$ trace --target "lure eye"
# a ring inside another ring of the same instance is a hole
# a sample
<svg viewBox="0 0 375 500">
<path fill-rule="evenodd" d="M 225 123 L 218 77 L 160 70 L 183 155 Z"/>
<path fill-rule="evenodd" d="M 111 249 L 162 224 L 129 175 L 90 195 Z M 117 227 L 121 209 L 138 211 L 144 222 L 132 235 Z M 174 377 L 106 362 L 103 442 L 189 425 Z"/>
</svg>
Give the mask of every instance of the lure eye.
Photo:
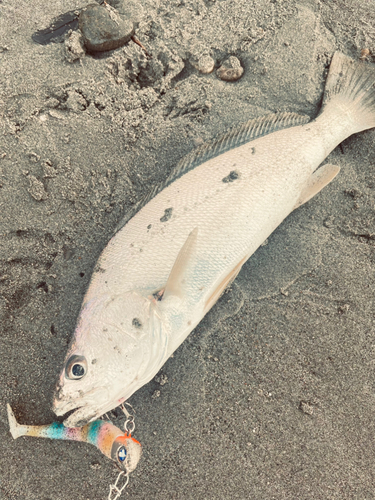
<svg viewBox="0 0 375 500">
<path fill-rule="evenodd" d="M 77 380 L 83 378 L 87 371 L 87 364 L 86 360 L 83 356 L 73 355 L 69 359 L 66 365 L 65 371 L 65 375 L 67 379 L 73 380 Z"/>
<path fill-rule="evenodd" d="M 123 446 L 121 446 L 118 450 L 118 459 L 120 462 L 124 462 L 126 458 L 127 454 L 127 451 L 125 447 Z"/>
</svg>

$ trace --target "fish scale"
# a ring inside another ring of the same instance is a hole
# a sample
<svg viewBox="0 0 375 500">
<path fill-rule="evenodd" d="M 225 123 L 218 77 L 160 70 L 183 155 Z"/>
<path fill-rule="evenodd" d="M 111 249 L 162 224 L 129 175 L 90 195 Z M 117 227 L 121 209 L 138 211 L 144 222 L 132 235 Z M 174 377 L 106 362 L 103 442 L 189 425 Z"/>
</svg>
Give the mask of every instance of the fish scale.
<svg viewBox="0 0 375 500">
<path fill-rule="evenodd" d="M 58 384 L 54 405 L 55 412 L 59 415 L 75 410 L 63 423 L 69 426 L 79 426 L 91 421 L 120 404 L 155 376 L 164 363 L 215 303 L 225 289 L 237 275 L 242 266 L 271 233 L 292 211 L 315 195 L 337 175 L 339 168 L 329 164 L 318 167 L 337 145 L 352 134 L 375 126 L 375 72 L 370 66 L 336 53 L 332 60 L 326 84 L 324 105 L 319 116 L 308 124 L 305 117 L 290 113 L 283 113 L 255 119 L 225 134 L 210 145 L 204 145 L 181 161 L 162 186 L 158 186 L 137 206 L 138 212 L 123 220 L 99 259 L 83 302 L 77 325 Z"/>
<path fill-rule="evenodd" d="M 219 280 L 222 273 L 235 264 L 248 253 L 252 253 L 291 211 L 299 196 L 298 186 L 292 184 L 295 176 L 289 165 L 289 157 L 294 154 L 295 147 L 280 160 L 273 152 L 285 148 L 284 144 L 290 144 L 292 136 L 297 144 L 295 128 L 291 128 L 254 141 L 206 162 L 184 176 L 163 191 L 150 202 L 146 210 L 142 210 L 113 238 L 107 252 L 99 262 L 101 268 L 106 269 L 106 263 L 111 262 L 108 272 L 99 275 L 97 285 L 104 290 L 107 284 L 109 293 L 117 294 L 133 289 L 137 281 L 146 284 L 145 288 L 153 290 L 165 284 L 174 261 L 188 235 L 195 227 L 199 228 L 197 258 L 211 263 L 210 268 L 214 268 Z M 301 187 L 320 162 L 320 158 L 305 166 L 305 174 L 300 169 L 297 181 Z M 160 216 L 171 203 L 172 198 L 176 200 L 172 207 L 173 213 L 171 220 L 165 223 L 160 222 Z M 239 171 L 239 178 L 226 184 L 221 181 L 233 170 Z M 200 187 L 194 191 L 194 196 L 178 197 L 180 191 L 189 193 L 191 185 Z M 130 246 L 136 234 L 139 241 L 137 249 Z M 206 277 L 207 284 L 213 281 L 214 276 L 209 272 Z M 304 154 L 301 159 L 293 158 L 293 163 L 302 163 Z M 305 142 L 306 134 L 301 130 L 301 142 Z M 272 171 L 264 167 L 268 164 L 274 165 Z M 253 147 L 260 152 L 255 154 L 250 153 Z M 149 223 L 152 227 L 147 239 Z M 223 256 L 228 256 L 225 263 Z"/>
</svg>

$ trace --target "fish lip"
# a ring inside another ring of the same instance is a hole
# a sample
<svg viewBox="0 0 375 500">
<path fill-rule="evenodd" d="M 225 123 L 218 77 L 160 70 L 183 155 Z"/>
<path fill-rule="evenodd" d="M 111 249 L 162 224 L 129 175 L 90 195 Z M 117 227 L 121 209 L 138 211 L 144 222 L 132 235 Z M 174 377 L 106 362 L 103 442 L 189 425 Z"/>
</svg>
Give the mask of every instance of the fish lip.
<svg viewBox="0 0 375 500">
<path fill-rule="evenodd" d="M 63 421 L 64 426 L 69 427 L 81 427 L 98 418 L 110 409 L 114 408 L 117 404 L 109 404 L 107 399 L 104 404 L 99 405 L 95 404 L 95 402 L 86 402 L 83 400 L 74 400 L 62 401 L 55 398 L 53 405 L 53 411 L 58 416 L 62 416 L 72 411 Z"/>
<path fill-rule="evenodd" d="M 79 410 L 83 411 L 84 408 L 92 408 L 95 404 L 96 399 L 101 399 L 107 401 L 108 395 L 108 390 L 106 386 L 98 386 L 87 392 L 79 397 L 76 397 L 76 394 L 68 395 L 63 393 L 63 388 L 61 388 L 55 392 L 55 393 L 52 405 L 52 409 L 57 416 L 62 416 L 69 412 L 73 410 L 77 411 Z"/>
<path fill-rule="evenodd" d="M 86 417 L 82 417 L 81 415 L 82 411 L 80 410 L 83 410 L 87 407 L 79 407 L 63 421 L 64 426 L 67 427 L 81 427 L 87 424 L 96 419 L 99 415 L 97 412 L 92 412 Z"/>
<path fill-rule="evenodd" d="M 102 404 L 98 406 L 94 406 L 87 403 L 87 404 L 78 406 L 78 405 L 75 406 L 75 411 L 68 416 L 63 422 L 64 426 L 69 427 L 80 427 L 89 423 L 115 408 L 120 405 L 125 401 L 132 395 L 134 391 L 130 391 L 125 397 L 120 397 L 120 396 L 110 400 L 107 400 Z M 62 415 L 67 411 L 63 411 L 59 414 Z M 69 410 L 73 410 L 72 406 Z M 57 410 L 61 412 L 61 409 Z"/>
<path fill-rule="evenodd" d="M 67 402 L 59 407 L 56 407 L 54 403 L 53 409 L 54 413 L 58 416 L 62 416 L 68 413 L 70 413 L 63 421 L 64 426 L 69 427 L 81 427 L 93 420 L 98 416 L 98 412 L 93 411 L 86 417 L 81 417 L 82 413 L 87 413 L 85 412 L 86 408 L 89 412 L 90 406 L 88 405 L 72 405 L 72 402 Z"/>
<path fill-rule="evenodd" d="M 64 415 L 72 410 L 76 410 L 83 407 L 83 405 L 79 405 L 75 404 L 74 405 L 72 401 L 59 401 L 55 399 L 53 403 L 52 409 L 57 416 L 61 416 Z"/>
</svg>

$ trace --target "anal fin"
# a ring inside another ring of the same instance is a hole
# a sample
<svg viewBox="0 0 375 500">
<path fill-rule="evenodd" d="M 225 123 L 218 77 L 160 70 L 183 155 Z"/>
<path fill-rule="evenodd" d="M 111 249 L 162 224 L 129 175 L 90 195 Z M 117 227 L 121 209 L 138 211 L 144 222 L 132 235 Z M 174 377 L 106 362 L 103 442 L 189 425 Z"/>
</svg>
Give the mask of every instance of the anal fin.
<svg viewBox="0 0 375 500">
<path fill-rule="evenodd" d="M 206 314 L 217 301 L 225 290 L 234 280 L 237 276 L 246 260 L 247 260 L 247 256 L 241 260 L 219 284 L 211 295 L 205 303 L 204 314 Z"/>
<path fill-rule="evenodd" d="M 294 208 L 295 209 L 302 205 L 308 201 L 317 194 L 336 177 L 340 170 L 340 167 L 330 164 L 326 164 L 315 171 L 310 177 L 306 185 L 302 191 L 298 200 Z"/>
</svg>

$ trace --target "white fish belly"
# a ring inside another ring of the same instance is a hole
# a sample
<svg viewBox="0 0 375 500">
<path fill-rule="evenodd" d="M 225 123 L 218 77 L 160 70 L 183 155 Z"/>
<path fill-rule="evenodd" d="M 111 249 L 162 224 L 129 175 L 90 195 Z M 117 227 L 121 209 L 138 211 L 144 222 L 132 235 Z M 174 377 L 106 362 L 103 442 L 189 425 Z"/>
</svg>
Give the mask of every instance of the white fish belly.
<svg viewBox="0 0 375 500">
<path fill-rule="evenodd" d="M 164 286 L 178 253 L 192 230 L 198 227 L 198 233 L 194 272 L 189 278 L 189 289 L 188 299 L 191 305 L 202 303 L 210 296 L 217 285 L 241 260 L 248 258 L 293 209 L 308 178 L 329 152 L 337 143 L 333 138 L 334 146 L 323 144 L 317 122 L 276 132 L 229 151 L 200 165 L 172 183 L 148 203 L 112 238 L 99 259 L 98 266 L 101 272 L 94 273 L 91 284 L 85 298 L 86 302 L 100 293 L 112 296 L 132 290 L 147 294 Z"/>
</svg>

